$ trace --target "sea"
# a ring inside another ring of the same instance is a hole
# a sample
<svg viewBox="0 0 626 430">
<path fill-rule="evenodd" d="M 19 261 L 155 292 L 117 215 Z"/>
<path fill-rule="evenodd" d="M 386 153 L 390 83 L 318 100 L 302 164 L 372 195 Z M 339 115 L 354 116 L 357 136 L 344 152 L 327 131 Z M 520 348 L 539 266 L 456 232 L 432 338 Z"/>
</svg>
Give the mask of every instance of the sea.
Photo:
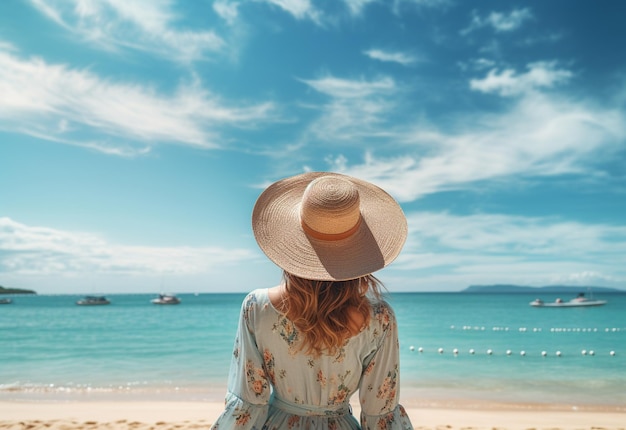
<svg viewBox="0 0 626 430">
<path fill-rule="evenodd" d="M 524 294 L 411 293 L 391 293 L 386 297 L 394 309 L 398 320 L 401 355 L 401 397 L 410 398 L 419 405 L 452 405 L 456 402 L 481 402 L 523 405 L 563 405 L 569 408 L 600 407 L 626 411 L 626 294 L 605 294 L 597 298 L 609 301 L 605 306 L 580 308 L 536 308 L 528 305 L 537 296 Z M 78 306 L 74 303 L 82 297 L 69 295 L 12 295 L 13 304 L 0 306 L 0 400 L 52 401 L 155 398 L 186 401 L 223 401 L 227 377 L 243 294 L 180 294 L 181 305 L 153 306 L 150 294 L 107 295 L 112 303 L 106 306 Z M 543 301 L 553 301 L 557 296 L 544 293 Z"/>
</svg>

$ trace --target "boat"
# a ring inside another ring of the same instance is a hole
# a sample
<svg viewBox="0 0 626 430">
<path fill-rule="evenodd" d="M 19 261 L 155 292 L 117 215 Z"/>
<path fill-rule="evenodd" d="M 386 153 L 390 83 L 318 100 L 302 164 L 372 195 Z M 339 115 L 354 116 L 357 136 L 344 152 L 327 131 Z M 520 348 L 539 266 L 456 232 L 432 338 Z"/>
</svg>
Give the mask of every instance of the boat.
<svg viewBox="0 0 626 430">
<path fill-rule="evenodd" d="M 178 304 L 182 301 L 179 298 L 174 295 L 166 294 L 161 294 L 156 298 L 151 300 L 151 303 L 159 305 L 173 305 Z"/>
<path fill-rule="evenodd" d="M 110 302 L 106 297 L 102 296 L 87 296 L 82 299 L 81 299 L 76 302 L 77 305 L 88 306 L 108 305 L 111 303 Z"/>
<path fill-rule="evenodd" d="M 12 303 L 12 299 L 8 298 L 0 298 L 0 304 L 10 304 Z"/>
<path fill-rule="evenodd" d="M 579 307 L 600 306 L 605 304 L 608 302 L 605 300 L 595 300 L 592 298 L 587 298 L 584 293 L 579 293 L 578 296 L 568 301 L 564 301 L 558 297 L 554 302 L 545 302 L 540 299 L 536 299 L 530 303 L 531 306 L 536 307 Z"/>
</svg>

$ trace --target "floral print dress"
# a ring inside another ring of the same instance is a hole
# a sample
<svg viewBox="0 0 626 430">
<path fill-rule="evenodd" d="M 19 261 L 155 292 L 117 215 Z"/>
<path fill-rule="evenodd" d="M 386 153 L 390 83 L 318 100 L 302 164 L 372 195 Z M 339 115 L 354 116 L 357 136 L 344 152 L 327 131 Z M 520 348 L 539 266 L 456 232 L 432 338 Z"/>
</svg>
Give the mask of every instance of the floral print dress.
<svg viewBox="0 0 626 430">
<path fill-rule="evenodd" d="M 348 339 L 335 355 L 310 356 L 299 350 L 300 335 L 292 322 L 274 308 L 269 299 L 268 289 L 259 289 L 248 294 L 243 303 L 232 359 L 224 411 L 211 428 L 215 430 L 286 430 L 295 429 L 344 430 L 414 429 L 404 409 L 399 403 L 399 350 L 396 319 L 391 308 L 385 301 L 373 303 L 369 325 L 358 334 Z M 361 407 L 360 424 L 352 415 L 348 399 L 358 390 Z"/>
</svg>

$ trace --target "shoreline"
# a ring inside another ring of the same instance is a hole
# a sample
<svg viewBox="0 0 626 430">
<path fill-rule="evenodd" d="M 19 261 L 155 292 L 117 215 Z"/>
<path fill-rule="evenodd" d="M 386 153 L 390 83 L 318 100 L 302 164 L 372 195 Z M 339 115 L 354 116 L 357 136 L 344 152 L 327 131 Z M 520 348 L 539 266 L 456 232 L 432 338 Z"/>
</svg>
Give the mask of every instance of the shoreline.
<svg viewBox="0 0 626 430">
<path fill-rule="evenodd" d="M 222 407 L 226 393 L 226 386 L 212 386 L 203 388 L 175 387 L 161 387 L 157 388 L 100 390 L 82 389 L 63 389 L 53 388 L 42 390 L 20 390 L 8 389 L 0 390 L 0 421 L 4 416 L 3 411 L 11 409 L 9 405 L 29 405 L 32 410 L 41 407 L 46 408 L 50 405 L 78 404 L 83 405 L 129 404 L 136 405 L 158 404 L 173 405 L 184 405 L 203 404 Z M 560 401 L 544 401 L 512 400 L 502 397 L 499 401 L 494 399 L 452 390 L 441 391 L 403 387 L 400 402 L 406 409 L 433 410 L 463 410 L 543 413 L 544 412 L 570 412 L 613 413 L 624 414 L 624 420 L 626 424 L 626 404 L 604 403 L 594 403 L 582 401 L 575 402 L 570 400 Z M 360 410 L 357 391 L 352 397 L 351 402 L 354 410 Z"/>
<path fill-rule="evenodd" d="M 78 400 L 59 402 L 10 401 L 0 400 L 0 429 L 21 429 L 42 430 L 91 428 L 96 429 L 180 429 L 207 428 L 222 411 L 223 403 L 210 401 L 170 401 Z M 465 406 L 455 403 L 449 407 L 425 407 L 415 403 L 416 399 L 410 399 L 403 403 L 416 429 L 425 430 L 436 429 L 457 430 L 468 429 L 477 430 L 497 428 L 501 430 L 520 430 L 534 428 L 549 428 L 553 430 L 576 430 L 600 428 L 607 430 L 623 430 L 626 425 L 626 411 L 588 410 L 562 410 L 557 404 L 550 408 L 538 408 L 534 405 L 481 404 L 465 399 Z M 353 402 L 354 414 L 358 418 L 360 410 L 357 403 Z"/>
<path fill-rule="evenodd" d="M 226 394 L 226 385 L 217 384 L 210 386 L 170 386 L 101 388 L 81 387 L 60 387 L 52 385 L 45 387 L 26 389 L 16 387 L 0 389 L 0 405 L 13 404 L 29 404 L 33 406 L 39 405 L 77 403 L 83 404 L 102 403 L 133 404 L 156 403 L 188 404 L 201 403 L 222 405 Z M 428 409 L 511 411 L 549 412 L 554 411 L 565 412 L 570 411 L 626 413 L 626 404 L 600 401 L 592 402 L 588 395 L 583 399 L 562 398 L 554 400 L 521 398 L 513 399 L 509 393 L 504 393 L 496 400 L 493 391 L 487 397 L 484 392 L 465 390 L 421 388 L 401 386 L 400 403 L 407 408 Z M 353 409 L 358 407 L 358 392 L 352 396 Z M 4 416 L 0 407 L 0 420 Z"/>
</svg>

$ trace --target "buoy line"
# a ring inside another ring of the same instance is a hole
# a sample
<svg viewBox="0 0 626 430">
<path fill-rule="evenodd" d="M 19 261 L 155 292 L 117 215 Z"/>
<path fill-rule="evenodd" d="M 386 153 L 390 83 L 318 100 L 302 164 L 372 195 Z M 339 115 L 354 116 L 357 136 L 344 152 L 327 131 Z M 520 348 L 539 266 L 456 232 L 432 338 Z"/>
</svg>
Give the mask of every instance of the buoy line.
<svg viewBox="0 0 626 430">
<path fill-rule="evenodd" d="M 512 331 L 525 332 L 543 332 L 544 328 L 540 327 L 523 327 L 513 328 L 506 326 L 494 326 L 490 328 L 484 326 L 472 325 L 464 325 L 458 328 L 454 325 L 450 326 L 450 330 L 475 331 L 488 331 L 488 330 L 497 332 L 501 331 L 506 332 Z M 606 327 L 602 328 L 594 327 L 552 327 L 544 330 L 555 333 L 595 333 L 599 332 L 610 333 L 626 332 L 626 328 L 618 327 Z"/>
<path fill-rule="evenodd" d="M 462 352 L 457 348 L 446 349 L 442 347 L 440 347 L 435 350 L 440 356 L 450 351 L 454 356 L 458 356 Z M 561 357 L 565 354 L 560 350 L 555 351 L 553 354 L 545 350 L 541 350 L 537 355 L 544 357 L 552 356 Z M 412 345 L 408 347 L 411 352 L 416 351 L 421 354 L 428 352 L 425 348 L 421 347 L 416 348 L 416 347 Z M 582 349 L 580 353 L 583 356 L 596 356 L 596 350 L 590 350 Z M 478 351 L 483 351 L 483 354 L 488 356 L 497 355 L 494 350 L 490 348 L 486 348 Z M 476 355 L 478 350 L 471 348 L 466 351 L 470 355 Z M 508 349 L 503 352 L 507 357 L 512 355 L 515 353 L 510 349 Z M 529 355 L 528 351 L 520 350 L 519 355 L 523 357 Z M 615 350 L 610 350 L 608 353 L 609 356 L 614 357 L 618 355 Z M 574 354 L 570 354 L 571 357 Z"/>
</svg>

